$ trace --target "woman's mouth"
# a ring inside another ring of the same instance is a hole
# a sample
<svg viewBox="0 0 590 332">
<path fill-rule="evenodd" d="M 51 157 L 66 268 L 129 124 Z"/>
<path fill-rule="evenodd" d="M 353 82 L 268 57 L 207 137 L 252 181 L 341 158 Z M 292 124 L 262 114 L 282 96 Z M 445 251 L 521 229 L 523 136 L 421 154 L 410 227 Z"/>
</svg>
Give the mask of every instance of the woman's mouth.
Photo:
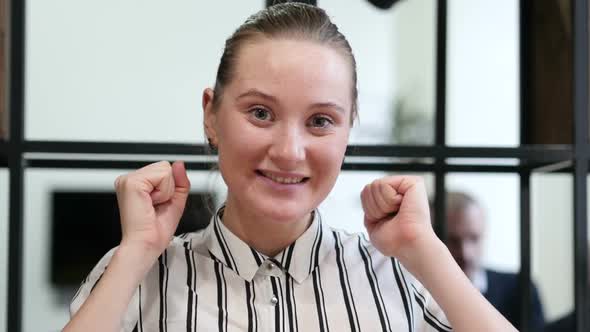
<svg viewBox="0 0 590 332">
<path fill-rule="evenodd" d="M 308 177 L 292 175 L 280 175 L 265 171 L 257 170 L 256 172 L 260 175 L 265 177 L 273 181 L 274 182 L 281 184 L 297 184 L 302 183 L 308 180 L 309 179 Z"/>
</svg>

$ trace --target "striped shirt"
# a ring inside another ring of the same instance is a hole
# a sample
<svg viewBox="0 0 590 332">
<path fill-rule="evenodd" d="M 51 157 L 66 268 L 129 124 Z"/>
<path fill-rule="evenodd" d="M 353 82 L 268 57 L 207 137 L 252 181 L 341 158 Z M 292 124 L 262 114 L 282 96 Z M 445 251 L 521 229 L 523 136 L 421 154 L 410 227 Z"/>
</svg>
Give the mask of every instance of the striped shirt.
<svg viewBox="0 0 590 332">
<path fill-rule="evenodd" d="M 380 331 L 385 332 L 408 331 L 452 331 L 442 311 L 426 290 L 396 259 L 384 256 L 360 234 L 352 234 L 331 228 L 321 221 L 319 212 L 315 211 L 312 224 L 297 240 L 275 257 L 268 257 L 254 250 L 225 227 L 220 218 L 220 209 L 206 229 L 176 237 L 162 254 L 136 290 L 124 318 L 121 331 L 155 332 L 228 331 L 268 332 L 297 331 Z M 106 268 L 115 248 L 103 257 L 85 280 L 72 301 L 71 312 L 76 312 L 88 296 Z"/>
</svg>

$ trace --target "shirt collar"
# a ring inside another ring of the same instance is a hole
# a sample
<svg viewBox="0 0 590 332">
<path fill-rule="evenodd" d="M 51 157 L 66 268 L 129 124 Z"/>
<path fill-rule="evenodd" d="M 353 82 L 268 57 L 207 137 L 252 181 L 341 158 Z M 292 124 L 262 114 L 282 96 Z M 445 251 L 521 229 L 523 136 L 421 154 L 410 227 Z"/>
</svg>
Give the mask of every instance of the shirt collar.
<svg viewBox="0 0 590 332">
<path fill-rule="evenodd" d="M 223 213 L 224 205 L 216 211 L 204 233 L 204 243 L 209 253 L 213 258 L 232 270 L 246 281 L 251 281 L 263 265 L 271 262 L 289 274 L 293 279 L 299 283 L 303 282 L 319 265 L 334 246 L 334 241 L 329 227 L 323 224 L 318 209 L 314 210 L 312 223 L 308 228 L 297 240 L 274 257 L 268 257 L 256 251 L 230 231 L 223 223 L 220 217 Z"/>
</svg>

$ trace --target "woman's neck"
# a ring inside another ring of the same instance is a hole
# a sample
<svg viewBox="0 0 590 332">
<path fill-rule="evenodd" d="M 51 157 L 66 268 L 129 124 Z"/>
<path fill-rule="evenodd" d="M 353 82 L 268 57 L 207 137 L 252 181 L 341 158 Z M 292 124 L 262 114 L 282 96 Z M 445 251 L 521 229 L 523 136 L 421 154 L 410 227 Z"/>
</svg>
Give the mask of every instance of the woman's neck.
<svg viewBox="0 0 590 332">
<path fill-rule="evenodd" d="M 228 197 L 223 213 L 222 220 L 225 226 L 240 239 L 259 252 L 269 257 L 275 256 L 299 238 L 311 224 L 312 220 L 312 213 L 308 213 L 300 220 L 278 222 L 256 214 L 250 209 L 240 206 L 239 202 Z"/>
</svg>

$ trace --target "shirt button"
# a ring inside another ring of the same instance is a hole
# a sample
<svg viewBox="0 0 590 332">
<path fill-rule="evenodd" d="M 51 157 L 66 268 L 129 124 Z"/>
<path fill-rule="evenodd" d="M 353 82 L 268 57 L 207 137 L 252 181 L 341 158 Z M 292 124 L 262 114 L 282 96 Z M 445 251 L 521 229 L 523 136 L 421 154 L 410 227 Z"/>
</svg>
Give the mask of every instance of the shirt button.
<svg viewBox="0 0 590 332">
<path fill-rule="evenodd" d="M 276 305 L 278 302 L 278 298 L 275 296 L 273 296 L 270 301 L 272 305 Z"/>
<path fill-rule="evenodd" d="M 268 263 L 267 267 L 270 271 L 271 270 L 274 268 L 275 268 L 275 264 L 271 263 Z"/>
</svg>

